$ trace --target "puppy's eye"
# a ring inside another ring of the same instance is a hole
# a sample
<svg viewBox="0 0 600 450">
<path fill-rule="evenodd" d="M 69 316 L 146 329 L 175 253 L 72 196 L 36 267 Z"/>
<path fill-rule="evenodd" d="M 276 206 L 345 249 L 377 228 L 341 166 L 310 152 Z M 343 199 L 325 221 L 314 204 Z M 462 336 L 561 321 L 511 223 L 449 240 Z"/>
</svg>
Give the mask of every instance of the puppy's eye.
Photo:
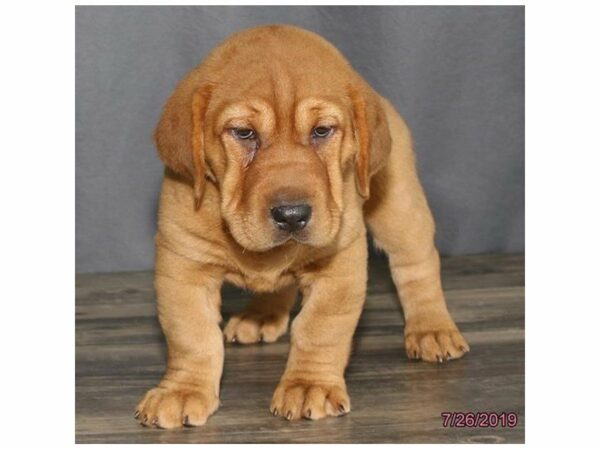
<svg viewBox="0 0 600 450">
<path fill-rule="evenodd" d="M 251 140 L 255 138 L 256 136 L 256 132 L 252 129 L 239 128 L 235 128 L 231 130 L 233 135 L 238 139 L 243 140 Z"/>
<path fill-rule="evenodd" d="M 312 131 L 312 137 L 315 138 L 325 138 L 330 136 L 334 130 L 333 127 L 319 126 L 320 127 L 315 127 Z"/>
</svg>

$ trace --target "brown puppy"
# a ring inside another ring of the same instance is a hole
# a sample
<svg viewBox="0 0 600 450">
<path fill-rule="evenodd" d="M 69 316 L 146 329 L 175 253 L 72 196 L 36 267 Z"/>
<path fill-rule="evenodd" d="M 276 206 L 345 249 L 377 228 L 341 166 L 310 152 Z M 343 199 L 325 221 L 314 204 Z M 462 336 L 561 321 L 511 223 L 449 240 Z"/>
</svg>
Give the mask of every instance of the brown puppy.
<svg viewBox="0 0 600 450">
<path fill-rule="evenodd" d="M 144 424 L 165 428 L 203 424 L 218 407 L 224 348 L 220 320 L 220 289 L 224 280 L 257 292 L 245 312 L 232 318 L 224 329 L 225 340 L 242 343 L 273 342 L 287 330 L 290 310 L 299 290 L 302 295 L 302 309 L 292 325 L 291 348 L 287 366 L 271 402 L 271 413 L 292 419 L 343 415 L 351 410 L 344 378 L 352 337 L 365 301 L 367 273 L 367 226 L 379 246 L 386 251 L 405 315 L 405 345 L 409 357 L 438 362 L 462 356 L 469 349 L 447 310 L 441 285 L 439 258 L 434 243 L 434 224 L 416 173 L 409 129 L 391 104 L 368 85 L 330 43 L 312 33 L 292 26 L 264 26 L 236 33 L 217 48 L 180 83 L 166 105 L 156 131 L 156 144 L 167 167 L 161 193 L 158 232 L 156 238 L 156 284 L 159 318 L 168 343 L 168 365 L 161 383 L 142 398 L 135 415 Z"/>
</svg>

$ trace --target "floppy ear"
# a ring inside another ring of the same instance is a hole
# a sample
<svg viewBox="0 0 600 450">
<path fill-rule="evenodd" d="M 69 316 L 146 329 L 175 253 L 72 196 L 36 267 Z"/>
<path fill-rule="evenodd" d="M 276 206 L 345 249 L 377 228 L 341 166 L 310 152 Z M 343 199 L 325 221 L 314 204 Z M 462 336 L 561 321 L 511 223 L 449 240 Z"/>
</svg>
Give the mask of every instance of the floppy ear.
<svg viewBox="0 0 600 450">
<path fill-rule="evenodd" d="M 211 92 L 210 84 L 196 89 L 190 88 L 189 84 L 184 83 L 178 87 L 166 104 L 154 134 L 155 140 L 160 158 L 169 168 L 193 182 L 195 205 L 199 206 L 204 191 L 206 166 L 204 152 L 204 119 Z"/>
<path fill-rule="evenodd" d="M 351 89 L 350 94 L 352 102 L 355 134 L 359 142 L 359 150 L 356 156 L 355 167 L 355 177 L 358 192 L 365 199 L 369 198 L 369 186 L 371 176 L 382 168 L 391 150 L 391 138 L 385 112 L 381 105 L 377 94 L 369 88 L 369 91 L 355 89 Z"/>
</svg>

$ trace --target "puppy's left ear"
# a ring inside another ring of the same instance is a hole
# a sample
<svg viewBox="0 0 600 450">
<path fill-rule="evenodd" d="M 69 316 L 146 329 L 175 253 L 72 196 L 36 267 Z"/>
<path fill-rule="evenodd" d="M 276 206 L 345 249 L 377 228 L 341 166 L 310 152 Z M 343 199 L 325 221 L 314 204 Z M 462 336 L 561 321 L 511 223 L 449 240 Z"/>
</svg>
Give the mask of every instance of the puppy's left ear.
<svg viewBox="0 0 600 450">
<path fill-rule="evenodd" d="M 370 192 L 369 188 L 371 176 L 381 169 L 388 157 L 391 150 L 391 139 L 387 119 L 379 98 L 378 94 L 369 87 L 364 86 L 360 88 L 350 88 L 350 95 L 352 103 L 355 135 L 359 142 L 359 150 L 356 156 L 355 169 L 355 176 L 358 193 L 365 199 L 369 198 Z"/>
</svg>

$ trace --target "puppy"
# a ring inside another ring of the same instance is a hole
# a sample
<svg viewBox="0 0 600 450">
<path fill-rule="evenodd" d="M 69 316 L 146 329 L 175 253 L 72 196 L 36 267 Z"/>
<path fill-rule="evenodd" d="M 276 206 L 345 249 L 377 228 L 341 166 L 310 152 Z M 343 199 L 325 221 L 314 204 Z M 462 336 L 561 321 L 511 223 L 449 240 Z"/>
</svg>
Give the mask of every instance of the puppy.
<svg viewBox="0 0 600 450">
<path fill-rule="evenodd" d="M 136 417 L 142 424 L 166 428 L 202 425 L 219 407 L 219 388 L 224 356 L 224 340 L 241 343 L 273 342 L 287 331 L 290 311 L 299 291 L 303 307 L 291 326 L 291 347 L 286 368 L 270 403 L 271 414 L 291 420 L 345 415 L 351 408 L 343 373 L 349 359 L 352 337 L 365 301 L 367 276 L 367 228 L 372 234 L 376 245 L 386 251 L 405 317 L 405 346 L 409 358 L 438 362 L 461 357 L 469 348 L 447 310 L 441 284 L 439 255 L 434 245 L 434 223 L 416 172 L 409 129 L 390 102 L 378 95 L 354 70 L 338 50 L 321 37 L 298 27 L 273 25 L 243 31 L 228 38 L 182 80 L 166 104 L 155 133 L 156 145 L 166 168 L 161 192 L 156 250 L 155 282 L 159 318 L 168 346 L 168 361 L 165 375 L 157 387 L 147 392 L 137 407 Z M 244 313 L 232 317 L 223 332 L 220 328 L 220 287 L 226 281 L 256 293 Z"/>
</svg>

